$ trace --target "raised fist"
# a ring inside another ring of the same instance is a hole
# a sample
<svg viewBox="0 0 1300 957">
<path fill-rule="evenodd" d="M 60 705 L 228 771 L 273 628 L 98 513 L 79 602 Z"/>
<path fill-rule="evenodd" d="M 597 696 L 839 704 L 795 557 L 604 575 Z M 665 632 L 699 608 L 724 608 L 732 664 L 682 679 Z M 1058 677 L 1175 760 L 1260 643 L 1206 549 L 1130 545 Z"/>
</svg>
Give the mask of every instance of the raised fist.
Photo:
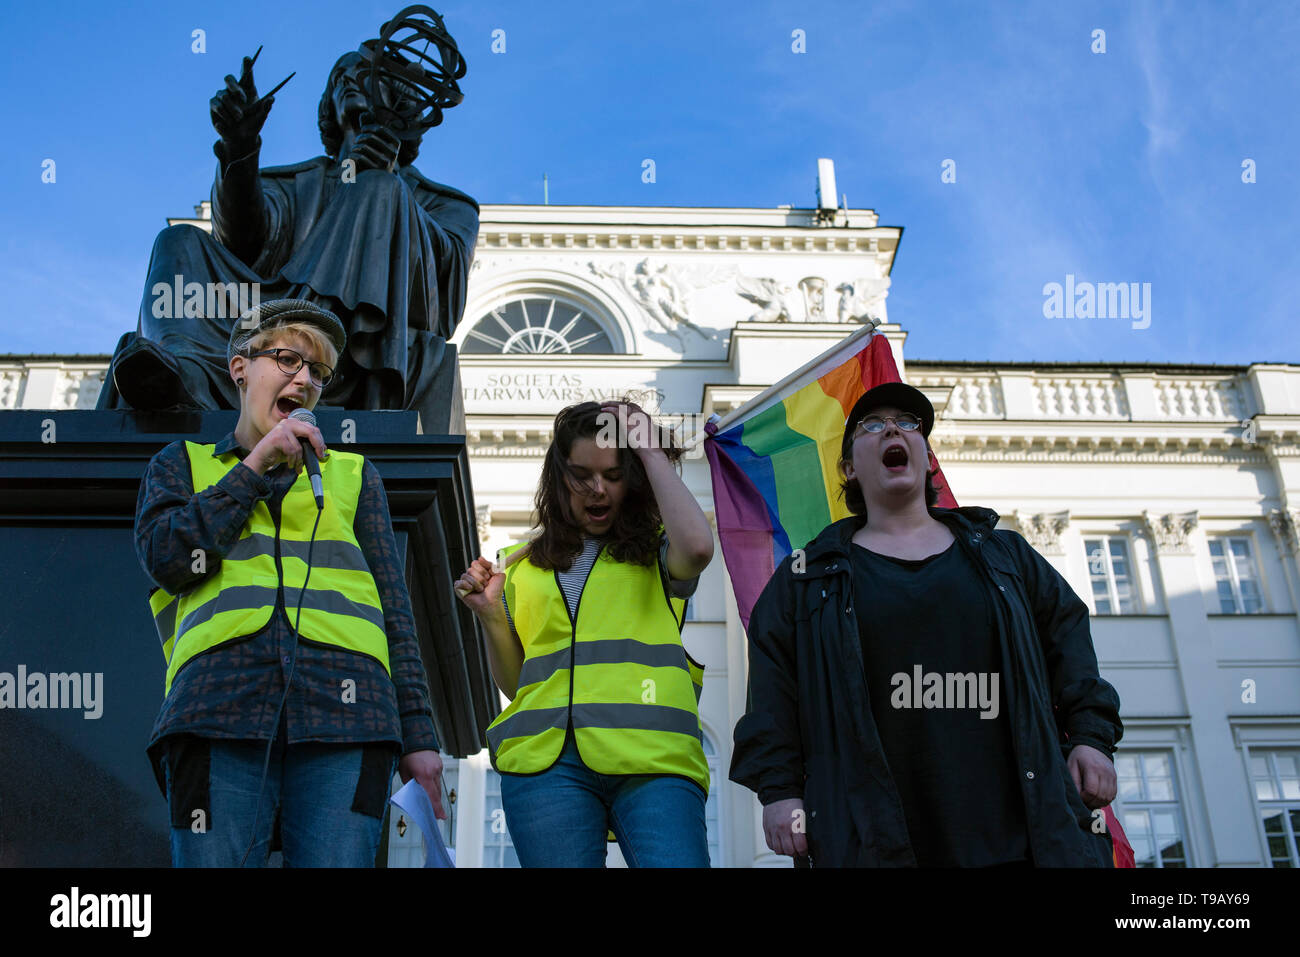
<svg viewBox="0 0 1300 957">
<path fill-rule="evenodd" d="M 501 599 L 505 578 L 504 573 L 494 567 L 493 563 L 483 556 L 473 561 L 462 576 L 455 583 L 455 591 L 460 601 L 478 615 L 504 615 Z"/>
</svg>

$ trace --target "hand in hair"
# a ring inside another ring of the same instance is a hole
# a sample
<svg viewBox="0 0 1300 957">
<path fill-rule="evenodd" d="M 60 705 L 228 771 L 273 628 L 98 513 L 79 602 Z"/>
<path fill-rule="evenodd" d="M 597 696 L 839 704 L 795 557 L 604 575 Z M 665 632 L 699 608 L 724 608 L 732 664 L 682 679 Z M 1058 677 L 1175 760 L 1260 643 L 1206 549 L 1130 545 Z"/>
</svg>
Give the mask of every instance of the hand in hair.
<svg viewBox="0 0 1300 957">
<path fill-rule="evenodd" d="M 617 414 L 621 438 L 641 461 L 660 512 L 668 539 L 666 562 L 670 575 L 677 580 L 685 581 L 698 576 L 710 562 L 713 554 L 713 541 L 711 528 L 698 503 L 673 466 L 682 457 L 682 450 L 672 444 L 671 437 L 654 425 L 647 413 L 633 402 L 613 402 L 602 405 L 602 414 Z"/>
<path fill-rule="evenodd" d="M 681 451 L 674 446 L 670 435 L 654 424 L 651 416 L 633 402 L 608 402 L 601 405 L 602 415 L 608 414 L 616 417 L 619 441 L 626 442 L 628 448 L 636 452 L 652 449 L 661 449 L 674 462 L 680 457 Z M 606 423 L 602 421 L 602 433 L 606 432 Z"/>
</svg>

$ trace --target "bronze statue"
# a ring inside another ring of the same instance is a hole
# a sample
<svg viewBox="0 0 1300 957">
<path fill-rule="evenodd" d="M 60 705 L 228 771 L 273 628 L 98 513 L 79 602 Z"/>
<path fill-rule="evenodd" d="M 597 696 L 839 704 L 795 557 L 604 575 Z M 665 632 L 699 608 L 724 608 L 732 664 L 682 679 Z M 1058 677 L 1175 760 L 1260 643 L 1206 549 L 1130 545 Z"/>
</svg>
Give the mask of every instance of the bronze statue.
<svg viewBox="0 0 1300 957">
<path fill-rule="evenodd" d="M 425 178 L 413 166 L 425 130 L 441 122 L 442 110 L 460 103 L 465 63 L 438 15 L 426 7 L 410 7 L 384 26 L 380 37 L 341 57 L 331 71 L 319 104 L 318 122 L 326 155 L 293 165 L 259 169 L 260 131 L 273 104 L 273 96 L 258 97 L 253 75 L 254 58 L 244 58 L 240 78 L 230 76 L 210 104 L 219 163 L 212 192 L 213 233 L 186 224 L 165 228 L 154 244 L 137 329 L 120 340 L 99 408 L 238 408 L 238 397 L 227 370 L 226 345 L 240 314 L 259 300 L 309 299 L 341 317 L 348 329 L 347 351 L 322 403 L 362 409 L 418 409 L 437 422 L 432 404 L 454 401 L 454 351 L 445 346 L 462 315 L 479 223 L 477 202 L 460 191 Z"/>
</svg>

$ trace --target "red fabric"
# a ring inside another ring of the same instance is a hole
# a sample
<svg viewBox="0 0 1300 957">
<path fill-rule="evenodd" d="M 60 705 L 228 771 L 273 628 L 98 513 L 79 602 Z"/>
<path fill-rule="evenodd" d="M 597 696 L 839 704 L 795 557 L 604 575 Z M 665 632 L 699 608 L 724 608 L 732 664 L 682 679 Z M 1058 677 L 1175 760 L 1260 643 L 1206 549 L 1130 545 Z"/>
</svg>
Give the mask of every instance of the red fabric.
<svg viewBox="0 0 1300 957">
<path fill-rule="evenodd" d="M 1117 817 L 1108 805 L 1104 810 L 1105 825 L 1111 837 L 1113 846 L 1113 863 L 1115 868 L 1135 868 L 1135 856 L 1132 848 Z"/>
<path fill-rule="evenodd" d="M 858 357 L 861 365 L 861 379 L 864 392 L 882 383 L 900 381 L 900 377 L 893 356 L 892 350 L 886 337 L 882 335 L 873 335 L 867 349 L 860 352 Z M 957 508 L 958 504 L 935 457 L 931 474 L 932 483 L 938 494 L 936 505 L 941 508 Z"/>
</svg>

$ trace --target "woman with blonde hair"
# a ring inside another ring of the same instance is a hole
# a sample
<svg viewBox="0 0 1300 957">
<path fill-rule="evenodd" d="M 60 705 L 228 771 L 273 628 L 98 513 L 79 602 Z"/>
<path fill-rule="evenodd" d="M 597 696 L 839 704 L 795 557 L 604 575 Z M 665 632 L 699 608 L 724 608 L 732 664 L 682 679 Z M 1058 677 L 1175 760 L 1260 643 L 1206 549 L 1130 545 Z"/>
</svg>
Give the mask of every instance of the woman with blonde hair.
<svg viewBox="0 0 1300 957">
<path fill-rule="evenodd" d="M 240 393 L 240 415 L 234 430 L 217 443 L 174 442 L 153 457 L 142 481 L 135 522 L 137 556 L 157 587 L 150 598 L 166 661 L 165 697 L 151 736 L 149 754 L 168 801 L 174 866 L 230 866 L 265 863 L 278 830 L 286 866 L 373 866 L 395 761 L 405 781 L 416 776 L 441 814 L 438 753 L 426 680 L 382 482 L 375 467 L 358 454 L 328 450 L 316 425 L 293 414 L 315 406 L 347 341 L 339 318 L 308 300 L 278 300 L 258 306 L 234 326 L 227 351 L 230 374 Z M 324 494 L 318 501 L 303 469 L 306 443 L 319 459 Z"/>
</svg>

